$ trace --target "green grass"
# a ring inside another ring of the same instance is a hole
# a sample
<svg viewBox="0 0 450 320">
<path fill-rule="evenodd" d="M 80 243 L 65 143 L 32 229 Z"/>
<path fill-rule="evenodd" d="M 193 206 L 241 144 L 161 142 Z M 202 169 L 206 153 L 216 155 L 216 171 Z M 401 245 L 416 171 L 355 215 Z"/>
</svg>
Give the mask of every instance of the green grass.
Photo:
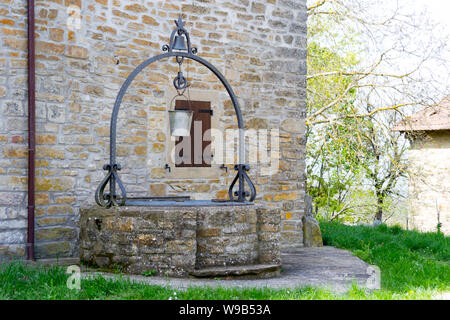
<svg viewBox="0 0 450 320">
<path fill-rule="evenodd" d="M 397 226 L 389 227 L 382 225 L 377 227 L 361 226 L 346 226 L 341 224 L 321 222 L 321 227 L 324 244 L 350 250 L 361 259 L 371 264 L 377 265 L 381 271 L 382 288 L 391 292 L 404 294 L 413 291 L 450 291 L 450 238 L 438 233 L 420 233 L 416 231 L 407 231 Z"/>
<path fill-rule="evenodd" d="M 175 290 L 171 288 L 134 283 L 124 279 L 112 280 L 101 277 L 81 281 L 81 290 L 69 290 L 66 285 L 68 277 L 63 267 L 55 266 L 48 267 L 27 265 L 20 262 L 4 263 L 0 265 L 0 299 L 188 299 L 221 299 L 225 300 L 242 299 L 281 299 L 285 300 L 335 299 L 429 299 L 439 291 L 450 291 L 449 246 L 449 238 L 435 234 L 425 234 L 404 231 L 398 228 L 390 228 L 383 226 L 375 228 L 359 226 L 351 227 L 333 223 L 321 223 L 322 230 L 325 244 L 348 249 L 369 263 L 378 265 L 382 272 L 382 289 L 371 293 L 359 288 L 354 285 L 348 293 L 341 295 L 335 294 L 328 290 L 311 287 L 293 290 L 255 289 L 191 288 L 184 290 Z"/>
<path fill-rule="evenodd" d="M 18 299 L 22 300 L 33 299 L 53 300 L 92 299 L 107 300 L 122 299 L 159 299 L 166 300 L 170 299 L 191 300 L 249 300 L 272 299 L 277 300 L 355 299 L 426 299 L 430 297 L 430 292 L 420 292 L 406 295 L 382 292 L 376 292 L 369 294 L 364 290 L 360 289 L 355 286 L 346 295 L 338 295 L 324 289 L 310 287 L 293 290 L 289 289 L 279 290 L 265 288 L 260 289 L 190 288 L 186 290 L 175 290 L 171 288 L 134 283 L 124 279 L 118 280 L 106 279 L 100 276 L 90 280 L 81 280 L 81 290 L 71 290 L 67 288 L 66 283 L 68 276 L 63 268 L 59 266 L 46 267 L 26 265 L 20 262 L 7 263 L 0 266 L 0 299 Z"/>
</svg>

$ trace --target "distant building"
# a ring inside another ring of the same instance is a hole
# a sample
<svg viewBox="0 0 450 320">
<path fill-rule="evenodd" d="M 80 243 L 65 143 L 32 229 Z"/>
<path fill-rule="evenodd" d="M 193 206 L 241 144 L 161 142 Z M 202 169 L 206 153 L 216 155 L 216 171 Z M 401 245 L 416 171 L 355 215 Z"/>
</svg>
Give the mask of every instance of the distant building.
<svg viewBox="0 0 450 320">
<path fill-rule="evenodd" d="M 403 132 L 412 144 L 408 154 L 409 162 L 409 226 L 420 231 L 436 231 L 439 223 L 442 233 L 450 235 L 450 94 L 436 106 L 430 106 L 416 113 L 394 126 L 393 130 Z"/>
</svg>

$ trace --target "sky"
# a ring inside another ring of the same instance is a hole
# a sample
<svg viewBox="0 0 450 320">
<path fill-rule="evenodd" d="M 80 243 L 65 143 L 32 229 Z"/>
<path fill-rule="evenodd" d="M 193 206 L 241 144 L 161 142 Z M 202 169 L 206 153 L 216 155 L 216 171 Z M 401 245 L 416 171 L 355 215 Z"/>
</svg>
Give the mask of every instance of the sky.
<svg viewBox="0 0 450 320">
<path fill-rule="evenodd" d="M 402 13 L 407 15 L 412 14 L 416 14 L 413 21 L 418 25 L 423 24 L 424 29 L 419 30 L 410 38 L 412 47 L 419 50 L 417 57 L 404 55 L 399 61 L 397 65 L 392 66 L 393 70 L 400 67 L 400 70 L 409 70 L 410 66 L 414 66 L 418 63 L 416 59 L 427 55 L 427 49 L 438 48 L 439 39 L 447 43 L 444 39 L 450 39 L 450 0 L 385 0 L 379 7 L 382 16 L 387 14 L 388 15 L 395 9 L 397 1 Z M 422 78 L 422 83 L 434 82 L 433 87 L 437 90 L 429 95 L 433 97 L 434 102 L 438 102 L 445 95 L 450 94 L 450 44 L 446 47 L 442 47 L 439 52 L 435 51 L 431 58 L 426 63 L 422 65 L 419 72 Z M 398 43 L 399 39 L 394 37 L 392 38 L 385 38 L 379 47 L 382 50 L 389 47 L 394 43 Z M 421 46 L 426 44 L 433 39 L 437 40 L 436 47 L 424 47 L 422 51 Z M 436 24 L 431 33 L 427 23 L 428 18 L 431 25 Z M 376 3 L 377 0 L 366 0 L 370 2 Z M 387 9 L 388 5 L 392 5 L 392 8 Z M 433 91 L 426 89 L 429 93 Z"/>
<path fill-rule="evenodd" d="M 450 20 L 449 16 L 450 12 L 450 0 L 400 0 L 403 1 L 408 1 L 410 2 L 419 9 L 422 8 L 426 8 L 429 12 L 433 19 L 447 26 L 450 31 Z"/>
<path fill-rule="evenodd" d="M 445 35 L 450 35 L 450 0 L 399 0 L 402 1 L 411 2 L 415 6 L 417 10 L 426 9 L 430 17 L 442 26 L 442 30 L 447 34 Z M 448 70 L 442 68 L 437 64 L 434 70 L 437 72 L 448 73 Z M 444 58 L 448 61 L 450 61 L 450 51 L 446 51 L 442 53 Z M 442 75 L 442 81 L 449 83 L 450 79 L 449 75 Z"/>
</svg>

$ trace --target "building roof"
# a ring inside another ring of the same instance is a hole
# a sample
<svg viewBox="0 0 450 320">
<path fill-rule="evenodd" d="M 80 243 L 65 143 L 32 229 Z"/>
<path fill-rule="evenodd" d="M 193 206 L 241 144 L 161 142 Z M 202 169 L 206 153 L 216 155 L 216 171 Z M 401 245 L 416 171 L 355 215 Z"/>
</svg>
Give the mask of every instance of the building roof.
<svg viewBox="0 0 450 320">
<path fill-rule="evenodd" d="M 438 105 L 430 106 L 420 111 L 415 113 L 396 124 L 392 129 L 394 131 L 429 131 L 446 130 L 450 130 L 450 95 L 447 95 Z"/>
</svg>

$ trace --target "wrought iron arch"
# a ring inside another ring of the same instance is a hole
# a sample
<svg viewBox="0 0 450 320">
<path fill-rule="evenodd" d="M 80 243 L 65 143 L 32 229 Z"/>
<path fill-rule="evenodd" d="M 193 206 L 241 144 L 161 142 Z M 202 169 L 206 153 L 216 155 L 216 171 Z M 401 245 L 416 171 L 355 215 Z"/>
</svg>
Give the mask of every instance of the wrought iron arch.
<svg viewBox="0 0 450 320">
<path fill-rule="evenodd" d="M 221 82 L 224 86 L 233 104 L 237 119 L 239 132 L 239 153 L 238 160 L 239 164 L 235 165 L 235 169 L 237 173 L 229 188 L 229 195 L 230 201 L 239 202 L 247 202 L 246 198 L 249 197 L 249 202 L 254 201 L 256 194 L 256 190 L 252 182 L 247 173 L 250 169 L 250 166 L 242 163 L 244 159 L 244 126 L 243 119 L 238 100 L 232 88 L 226 79 L 220 71 L 210 63 L 204 59 L 196 55 L 198 49 L 191 46 L 189 33 L 184 28 L 185 23 L 180 17 L 175 22 L 177 27 L 171 34 L 169 45 L 164 45 L 162 50 L 167 52 L 153 57 L 140 64 L 136 69 L 132 71 L 123 84 L 116 98 L 113 109 L 110 126 L 110 163 L 105 165 L 103 169 L 109 171 L 98 187 L 95 194 L 95 200 L 98 205 L 103 207 L 120 206 L 127 204 L 126 190 L 118 174 L 121 169 L 121 165 L 116 163 L 116 131 L 118 115 L 123 98 L 129 86 L 138 74 L 151 64 L 166 58 L 175 57 L 178 63 L 181 64 L 185 58 L 196 61 L 209 69 Z M 186 37 L 187 43 L 187 48 L 179 50 L 175 46 L 176 37 Z M 120 198 L 116 193 L 116 182 L 119 187 L 121 195 Z M 248 185 L 251 192 L 245 191 L 245 181 Z M 105 189 L 109 182 L 109 193 L 105 193 Z M 234 192 L 232 191 L 238 182 L 238 190 Z"/>
</svg>

